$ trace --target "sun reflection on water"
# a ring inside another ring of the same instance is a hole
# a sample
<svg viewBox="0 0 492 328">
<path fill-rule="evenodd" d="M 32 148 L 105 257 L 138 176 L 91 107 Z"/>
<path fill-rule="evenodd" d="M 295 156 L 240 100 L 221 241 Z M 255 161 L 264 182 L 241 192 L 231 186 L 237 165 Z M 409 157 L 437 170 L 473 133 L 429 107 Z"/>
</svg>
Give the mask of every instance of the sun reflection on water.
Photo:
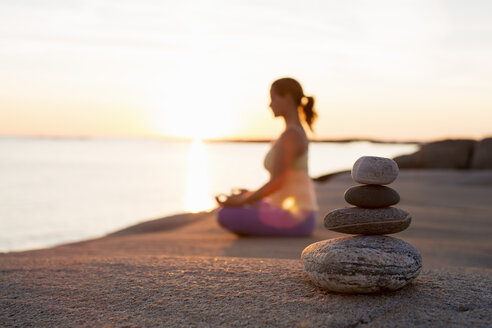
<svg viewBox="0 0 492 328">
<path fill-rule="evenodd" d="M 184 201 L 184 210 L 194 213 L 207 210 L 214 208 L 216 204 L 211 197 L 209 179 L 207 172 L 207 158 L 204 143 L 199 139 L 193 139 L 189 152 L 188 165 L 188 170 L 186 190 Z"/>
</svg>

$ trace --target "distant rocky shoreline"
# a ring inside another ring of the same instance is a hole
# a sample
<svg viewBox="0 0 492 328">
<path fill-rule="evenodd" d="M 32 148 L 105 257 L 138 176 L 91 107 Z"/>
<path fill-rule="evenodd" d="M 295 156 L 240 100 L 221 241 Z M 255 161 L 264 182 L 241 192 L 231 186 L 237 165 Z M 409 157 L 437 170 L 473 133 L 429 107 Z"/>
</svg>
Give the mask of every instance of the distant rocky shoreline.
<svg viewBox="0 0 492 328">
<path fill-rule="evenodd" d="M 410 168 L 411 169 L 469 169 L 473 170 L 492 169 L 492 137 L 478 141 L 467 139 L 451 139 L 433 142 L 422 145 L 418 151 L 412 154 L 399 156 L 394 158 L 400 169 Z"/>
</svg>

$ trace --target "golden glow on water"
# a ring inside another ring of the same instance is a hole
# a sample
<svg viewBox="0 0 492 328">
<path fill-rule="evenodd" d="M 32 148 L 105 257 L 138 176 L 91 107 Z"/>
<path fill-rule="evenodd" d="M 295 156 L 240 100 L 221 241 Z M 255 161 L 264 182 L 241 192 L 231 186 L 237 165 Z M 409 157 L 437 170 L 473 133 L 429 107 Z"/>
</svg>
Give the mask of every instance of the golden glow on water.
<svg viewBox="0 0 492 328">
<path fill-rule="evenodd" d="M 205 147 L 201 139 L 194 139 L 190 147 L 188 163 L 188 170 L 186 190 L 184 201 L 184 206 L 185 210 L 193 213 L 212 209 L 215 205 L 210 195 L 210 191 L 209 178 L 207 172 L 207 159 Z"/>
</svg>

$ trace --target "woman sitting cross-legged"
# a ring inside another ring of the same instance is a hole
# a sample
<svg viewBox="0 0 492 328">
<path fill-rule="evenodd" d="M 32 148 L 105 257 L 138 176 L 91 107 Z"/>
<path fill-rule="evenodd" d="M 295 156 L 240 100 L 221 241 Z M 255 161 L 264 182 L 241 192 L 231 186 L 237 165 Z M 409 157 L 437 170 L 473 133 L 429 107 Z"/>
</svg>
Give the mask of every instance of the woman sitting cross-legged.
<svg viewBox="0 0 492 328">
<path fill-rule="evenodd" d="M 264 159 L 264 165 L 270 174 L 270 180 L 256 191 L 249 191 L 242 189 L 228 196 L 220 195 L 215 198 L 221 207 L 218 213 L 218 221 L 221 226 L 230 231 L 240 235 L 273 236 L 307 236 L 311 235 L 316 225 L 316 218 L 317 202 L 313 183 L 308 174 L 308 149 L 309 141 L 301 123 L 299 112 L 301 110 L 305 121 L 311 130 L 313 121 L 317 116 L 313 109 L 314 99 L 304 95 L 301 85 L 295 80 L 291 78 L 282 78 L 273 83 L 270 90 L 271 101 L 270 106 L 275 117 L 283 117 L 285 124 L 285 130 L 275 142 Z"/>
</svg>

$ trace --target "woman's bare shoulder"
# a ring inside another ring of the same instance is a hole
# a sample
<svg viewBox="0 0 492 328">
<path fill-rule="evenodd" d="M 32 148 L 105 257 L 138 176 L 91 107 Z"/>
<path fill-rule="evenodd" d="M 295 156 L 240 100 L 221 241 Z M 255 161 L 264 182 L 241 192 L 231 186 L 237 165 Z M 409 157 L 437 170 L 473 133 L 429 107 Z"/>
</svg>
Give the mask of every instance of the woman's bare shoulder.
<svg viewBox="0 0 492 328">
<path fill-rule="evenodd" d="M 291 129 L 291 128 L 285 130 L 280 137 L 278 141 L 279 145 L 285 149 L 286 148 L 294 149 L 296 153 L 301 152 L 302 153 L 307 146 L 305 136 L 301 135 L 296 129 Z"/>
</svg>

